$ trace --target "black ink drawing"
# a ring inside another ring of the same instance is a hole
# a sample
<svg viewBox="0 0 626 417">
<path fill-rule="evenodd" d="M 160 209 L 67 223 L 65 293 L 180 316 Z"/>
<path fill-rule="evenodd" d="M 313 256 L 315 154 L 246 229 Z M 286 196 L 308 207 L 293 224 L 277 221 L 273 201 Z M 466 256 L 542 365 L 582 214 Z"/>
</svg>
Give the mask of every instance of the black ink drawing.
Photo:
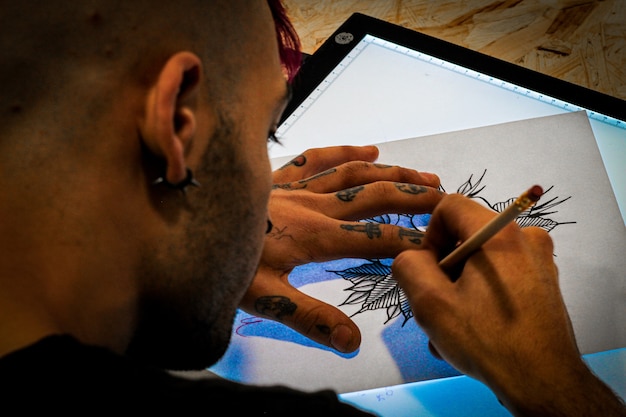
<svg viewBox="0 0 626 417">
<path fill-rule="evenodd" d="M 387 317 L 385 324 L 397 317 L 403 316 L 403 326 L 413 315 L 405 295 L 392 277 L 391 268 L 391 259 L 371 259 L 358 266 L 336 271 L 330 271 L 349 281 L 352 285 L 345 290 L 351 293 L 341 305 L 360 305 L 360 309 L 352 316 L 373 310 L 385 309 Z M 536 205 L 521 215 L 516 220 L 521 227 L 528 227 L 533 226 L 540 227 L 549 232 L 560 225 L 572 224 L 576 222 L 559 222 L 550 217 L 558 212 L 555 208 L 569 200 L 571 196 L 560 199 L 558 196 Z M 386 215 L 364 220 L 369 223 L 393 224 L 424 232 L 428 223 L 430 215 L 418 215 L 398 214 L 396 215 Z M 517 198 L 512 197 L 500 202 L 492 204 L 479 194 L 487 187 L 481 184 L 486 174 L 487 170 L 474 182 L 473 175 L 457 189 L 457 192 L 471 198 L 479 199 L 497 212 L 501 212 Z M 545 190 L 543 198 L 554 188 L 550 187 Z M 441 187 L 442 192 L 446 190 Z"/>
</svg>

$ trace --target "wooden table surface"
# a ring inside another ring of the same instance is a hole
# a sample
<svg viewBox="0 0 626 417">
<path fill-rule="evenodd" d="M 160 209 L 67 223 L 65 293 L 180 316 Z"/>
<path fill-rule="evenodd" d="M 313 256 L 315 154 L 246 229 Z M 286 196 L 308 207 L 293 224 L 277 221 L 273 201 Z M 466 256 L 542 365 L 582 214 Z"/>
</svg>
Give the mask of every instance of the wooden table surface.
<svg viewBox="0 0 626 417">
<path fill-rule="evenodd" d="M 498 1 L 478 0 L 283 0 L 302 43 L 304 52 L 313 53 L 339 25 L 356 11 L 397 24 L 588 88 L 626 100 L 626 0 L 583 1 L 577 0 L 504 0 Z"/>
</svg>

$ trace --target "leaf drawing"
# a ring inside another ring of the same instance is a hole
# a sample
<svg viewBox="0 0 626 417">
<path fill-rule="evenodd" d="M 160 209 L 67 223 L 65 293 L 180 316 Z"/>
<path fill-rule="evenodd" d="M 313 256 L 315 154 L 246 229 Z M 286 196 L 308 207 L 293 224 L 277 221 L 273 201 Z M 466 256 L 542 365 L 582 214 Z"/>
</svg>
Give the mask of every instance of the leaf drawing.
<svg viewBox="0 0 626 417">
<path fill-rule="evenodd" d="M 402 314 L 405 322 L 412 317 L 412 313 L 405 295 L 396 283 L 392 276 L 390 267 L 384 264 L 379 260 L 373 260 L 368 263 L 355 267 L 339 271 L 332 271 L 354 284 L 345 290 L 353 292 L 348 297 L 341 305 L 356 305 L 360 304 L 361 308 L 354 315 L 370 310 L 382 309 L 386 309 L 387 317 L 386 323 Z"/>
<path fill-rule="evenodd" d="M 373 310 L 385 309 L 387 317 L 385 324 L 402 314 L 403 320 L 402 327 L 413 315 L 406 296 L 392 276 L 390 262 L 385 263 L 380 259 L 371 259 L 357 266 L 332 272 L 353 284 L 344 291 L 351 292 L 341 305 L 357 305 L 361 308 L 352 316 Z M 569 200 L 571 196 L 561 199 L 557 196 L 541 202 L 520 215 L 516 220 L 520 227 L 540 227 L 549 232 L 560 225 L 577 223 L 575 222 L 559 222 L 550 217 L 559 211 L 554 209 Z M 516 200 L 516 196 L 492 204 L 479 194 L 487 187 L 482 184 L 488 170 L 484 170 L 481 176 L 475 179 L 473 174 L 462 184 L 457 188 L 457 192 L 471 198 L 479 199 L 496 212 L 501 212 Z M 397 225 L 418 230 L 424 232 L 430 215 L 394 214 L 386 214 L 365 220 L 366 222 Z M 542 199 L 553 188 L 552 186 L 545 190 Z M 443 187 L 439 188 L 444 191 Z"/>
</svg>

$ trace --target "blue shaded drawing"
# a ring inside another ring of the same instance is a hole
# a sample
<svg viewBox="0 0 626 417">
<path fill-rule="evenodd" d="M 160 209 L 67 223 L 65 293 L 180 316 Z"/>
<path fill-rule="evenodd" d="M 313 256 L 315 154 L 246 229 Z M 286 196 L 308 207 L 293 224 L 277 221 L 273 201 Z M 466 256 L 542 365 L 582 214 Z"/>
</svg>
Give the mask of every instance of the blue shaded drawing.
<svg viewBox="0 0 626 417">
<path fill-rule="evenodd" d="M 295 268 L 289 276 L 290 283 L 297 288 L 310 284 L 339 279 L 347 280 L 351 285 L 345 289 L 349 294 L 339 306 L 355 306 L 359 308 L 353 316 L 384 308 L 386 314 L 382 339 L 406 382 L 460 375 L 457 371 L 445 362 L 432 356 L 428 348 L 428 338 L 412 318 L 413 314 L 404 293 L 393 278 L 391 270 L 392 259 L 349 259 L 307 264 Z M 358 355 L 358 351 L 348 354 L 343 354 L 311 340 L 280 323 L 239 312 L 235 322 L 235 334 L 241 337 L 255 336 L 269 338 L 329 352 L 347 359 Z M 571 199 L 555 197 L 544 200 L 553 187 L 546 189 L 539 203 L 521 215 L 516 220 L 521 227 L 538 226 L 550 232 L 557 226 L 576 222 L 558 222 L 552 218 L 556 207 Z M 430 219 L 430 214 L 388 214 L 361 221 L 385 224 L 391 224 L 424 232 Z M 468 197 L 481 200 L 496 212 L 502 211 L 517 198 L 513 197 L 492 204 L 479 194 L 486 188 L 482 183 L 486 175 L 486 169 L 476 181 L 472 174 L 467 181 L 457 188 L 457 192 Z M 231 352 L 228 361 L 235 364 L 245 361 L 245 352 Z M 222 363 L 217 365 L 233 377 L 232 372 L 237 367 Z"/>
<path fill-rule="evenodd" d="M 371 259 L 354 267 L 332 271 L 353 285 L 346 290 L 351 292 L 342 305 L 360 305 L 360 309 L 356 314 L 360 314 L 370 310 L 385 309 L 387 314 L 386 324 L 396 317 L 402 316 L 404 325 L 414 316 L 411 310 L 406 297 L 393 278 L 391 271 L 391 259 Z M 557 212 L 554 208 L 570 199 L 571 197 L 561 199 L 554 197 L 544 201 L 540 200 L 539 203 L 520 215 L 516 220 L 520 227 L 540 227 L 549 232 L 559 225 L 576 223 L 574 222 L 559 222 L 550 217 Z M 473 175 L 457 189 L 457 193 L 462 194 L 468 197 L 481 200 L 496 212 L 501 212 L 515 201 L 517 197 L 512 197 L 502 201 L 492 204 L 479 194 L 486 187 L 481 184 L 486 174 L 486 169 L 474 183 Z M 430 216 L 424 215 L 397 214 L 399 215 L 386 215 L 366 220 L 381 223 L 392 224 L 424 231 Z M 542 199 L 554 188 L 550 187 L 544 193 Z"/>
</svg>

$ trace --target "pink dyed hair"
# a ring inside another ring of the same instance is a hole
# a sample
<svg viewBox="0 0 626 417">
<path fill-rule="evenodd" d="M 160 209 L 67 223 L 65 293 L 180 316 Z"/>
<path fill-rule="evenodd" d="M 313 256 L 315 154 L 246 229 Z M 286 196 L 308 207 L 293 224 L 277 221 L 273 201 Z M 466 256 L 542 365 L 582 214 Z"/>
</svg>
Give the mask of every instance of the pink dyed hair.
<svg viewBox="0 0 626 417">
<path fill-rule="evenodd" d="M 281 0 L 267 0 L 269 6 L 275 23 L 276 34 L 279 47 L 279 55 L 288 80 L 291 82 L 301 66 L 302 60 L 301 45 L 300 40 L 287 14 L 287 12 Z"/>
</svg>

